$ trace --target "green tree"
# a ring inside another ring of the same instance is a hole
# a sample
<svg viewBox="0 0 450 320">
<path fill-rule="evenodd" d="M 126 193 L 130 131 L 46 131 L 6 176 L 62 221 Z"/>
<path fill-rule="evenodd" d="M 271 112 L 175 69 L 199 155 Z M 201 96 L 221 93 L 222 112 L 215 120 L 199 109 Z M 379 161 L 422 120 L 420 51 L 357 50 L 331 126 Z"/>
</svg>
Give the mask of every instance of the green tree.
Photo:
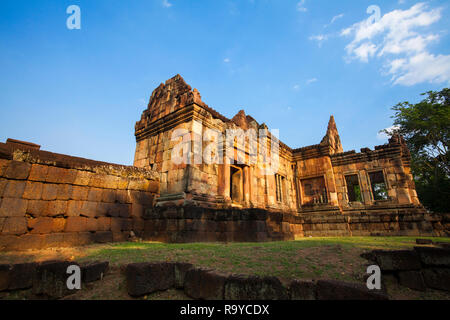
<svg viewBox="0 0 450 320">
<path fill-rule="evenodd" d="M 392 134 L 396 131 L 404 137 L 411 153 L 411 166 L 414 177 L 419 198 L 424 206 L 433 211 L 438 212 L 450 212 L 450 167 L 449 163 L 450 157 L 449 145 L 450 129 L 450 89 L 445 88 L 438 92 L 432 91 L 421 94 L 427 97 L 419 103 L 413 104 L 406 102 L 400 103 L 392 108 L 395 112 L 394 119 L 394 130 L 384 130 L 385 133 Z"/>
</svg>

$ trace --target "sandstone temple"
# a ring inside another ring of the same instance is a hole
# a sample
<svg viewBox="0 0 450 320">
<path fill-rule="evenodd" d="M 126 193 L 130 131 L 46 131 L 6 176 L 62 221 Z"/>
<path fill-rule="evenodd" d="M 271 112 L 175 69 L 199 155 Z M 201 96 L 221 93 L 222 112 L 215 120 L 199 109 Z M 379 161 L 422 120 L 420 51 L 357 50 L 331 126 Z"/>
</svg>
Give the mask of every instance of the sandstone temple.
<svg viewBox="0 0 450 320">
<path fill-rule="evenodd" d="M 289 240 L 307 236 L 425 235 L 448 236 L 450 224 L 446 216 L 429 214 L 419 202 L 410 168 L 410 155 L 402 136 L 394 135 L 387 144 L 368 149 L 344 152 L 334 118 L 330 118 L 324 137 L 319 144 L 295 149 L 288 147 L 263 124 L 241 111 L 230 120 L 204 103 L 199 92 L 188 85 L 179 74 L 154 90 L 147 108 L 135 126 L 136 144 L 134 166 L 123 166 L 43 151 L 37 144 L 10 139 L 0 145 L 0 250 L 16 250 L 142 239 L 168 242 Z"/>
</svg>

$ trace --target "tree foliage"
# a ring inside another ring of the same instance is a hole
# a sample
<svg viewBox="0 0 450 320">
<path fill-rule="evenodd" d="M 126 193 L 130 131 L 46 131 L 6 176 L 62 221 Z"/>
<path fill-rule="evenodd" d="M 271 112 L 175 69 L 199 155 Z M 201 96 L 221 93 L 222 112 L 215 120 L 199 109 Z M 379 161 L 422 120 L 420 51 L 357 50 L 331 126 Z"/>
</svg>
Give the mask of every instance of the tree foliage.
<svg viewBox="0 0 450 320">
<path fill-rule="evenodd" d="M 412 161 L 412 170 L 416 183 L 416 188 L 421 202 L 429 209 L 436 212 L 450 212 L 450 167 L 449 163 L 450 157 L 449 145 L 450 129 L 450 89 L 445 88 L 438 92 L 432 91 L 421 94 L 427 97 L 419 103 L 413 104 L 406 102 L 400 103 L 392 108 L 395 112 L 394 119 L 394 131 L 402 135 L 405 139 L 411 153 Z M 385 133 L 392 134 L 393 130 Z"/>
</svg>

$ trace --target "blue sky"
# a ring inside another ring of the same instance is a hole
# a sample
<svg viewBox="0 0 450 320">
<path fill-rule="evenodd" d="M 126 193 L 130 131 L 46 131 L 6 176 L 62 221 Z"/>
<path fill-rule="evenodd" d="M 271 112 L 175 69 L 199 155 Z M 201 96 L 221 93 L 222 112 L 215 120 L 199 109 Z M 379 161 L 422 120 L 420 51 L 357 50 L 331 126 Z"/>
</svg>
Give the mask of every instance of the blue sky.
<svg viewBox="0 0 450 320">
<path fill-rule="evenodd" d="M 45 150 L 122 164 L 132 164 L 135 146 L 134 125 L 145 108 L 151 93 L 159 84 L 178 73 L 193 87 L 200 91 L 203 101 L 227 117 L 231 117 L 242 109 L 271 128 L 280 129 L 280 139 L 293 148 L 319 143 L 325 132 L 329 116 L 334 114 L 345 151 L 386 143 L 377 132 L 392 125 L 391 107 L 401 101 L 417 102 L 421 99 L 420 93 L 449 86 L 450 76 L 450 10 L 448 1 L 401 1 L 249 0 L 196 0 L 88 0 L 84 1 L 26 0 L 1 0 L 0 8 L 0 141 L 13 138 L 39 143 Z M 68 30 L 66 7 L 77 4 L 81 10 L 81 30 Z M 378 18 L 376 9 L 366 13 L 372 4 L 381 10 Z"/>
</svg>

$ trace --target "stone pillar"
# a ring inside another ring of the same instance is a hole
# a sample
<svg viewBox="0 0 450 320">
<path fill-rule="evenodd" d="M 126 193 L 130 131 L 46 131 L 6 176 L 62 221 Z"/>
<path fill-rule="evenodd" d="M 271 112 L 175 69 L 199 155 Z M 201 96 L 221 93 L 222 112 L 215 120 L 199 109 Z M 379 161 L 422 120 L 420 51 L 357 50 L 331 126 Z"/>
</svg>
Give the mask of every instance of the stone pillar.
<svg viewBox="0 0 450 320">
<path fill-rule="evenodd" d="M 219 177 L 218 193 L 221 197 L 222 195 L 225 200 L 230 200 L 230 165 L 225 163 L 226 164 L 222 164 L 218 165 L 218 175 L 219 173 L 218 179 Z"/>
<path fill-rule="evenodd" d="M 245 206 L 249 206 L 250 200 L 250 182 L 251 184 L 249 173 L 249 167 L 245 166 L 243 169 L 243 188 L 244 198 L 243 196 Z"/>
</svg>

